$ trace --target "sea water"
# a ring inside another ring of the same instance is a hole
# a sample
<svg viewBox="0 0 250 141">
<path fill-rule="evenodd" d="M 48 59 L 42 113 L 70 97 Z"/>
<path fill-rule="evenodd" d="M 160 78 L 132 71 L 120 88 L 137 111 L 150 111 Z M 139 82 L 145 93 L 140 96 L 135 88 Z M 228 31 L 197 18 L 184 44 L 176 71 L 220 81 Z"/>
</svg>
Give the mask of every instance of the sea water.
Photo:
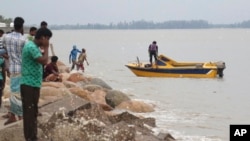
<svg viewBox="0 0 250 141">
<path fill-rule="evenodd" d="M 87 53 L 87 58 L 90 65 L 85 65 L 85 74 L 91 75 L 102 79 L 110 85 L 113 89 L 120 90 L 127 94 L 133 99 L 141 100 L 146 102 L 155 106 L 155 112 L 149 113 L 142 113 L 141 115 L 155 118 L 157 126 L 154 132 L 170 132 L 177 140 L 184 141 L 229 141 L 229 128 L 230 124 L 250 124 L 250 97 L 249 93 L 250 75 L 250 67 L 249 63 L 250 57 L 250 29 L 189 29 L 185 30 L 179 29 L 174 30 L 54 30 L 51 41 L 58 58 L 69 66 L 69 54 L 73 45 L 77 45 L 78 49 L 85 48 Z M 148 47 L 155 39 L 159 47 L 159 54 L 163 54 L 177 61 L 203 62 L 210 61 L 224 61 L 226 65 L 223 78 L 208 79 L 200 78 L 158 78 L 136 77 L 129 69 L 125 67 L 126 63 L 133 61 L 138 57 L 140 61 L 148 61 Z"/>
</svg>

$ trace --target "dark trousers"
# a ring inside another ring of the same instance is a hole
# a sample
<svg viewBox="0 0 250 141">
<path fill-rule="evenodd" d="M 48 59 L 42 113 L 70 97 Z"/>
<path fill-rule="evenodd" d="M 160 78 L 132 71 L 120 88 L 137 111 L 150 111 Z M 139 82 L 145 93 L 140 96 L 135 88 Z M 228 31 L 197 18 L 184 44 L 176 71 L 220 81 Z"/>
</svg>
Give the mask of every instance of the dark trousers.
<svg viewBox="0 0 250 141">
<path fill-rule="evenodd" d="M 72 65 L 71 70 L 73 70 L 77 64 L 76 60 L 72 60 Z"/>
<path fill-rule="evenodd" d="M 154 56 L 155 61 L 157 61 L 157 55 L 156 51 L 150 51 L 149 55 L 150 57 L 150 62 L 152 65 L 152 57 Z"/>
<path fill-rule="evenodd" d="M 38 107 L 38 103 L 40 95 L 40 88 L 30 86 L 26 85 L 21 85 L 21 95 L 22 99 L 23 115 L 23 122 L 24 134 L 26 141 L 36 141 L 37 139 L 37 123 Z"/>
</svg>

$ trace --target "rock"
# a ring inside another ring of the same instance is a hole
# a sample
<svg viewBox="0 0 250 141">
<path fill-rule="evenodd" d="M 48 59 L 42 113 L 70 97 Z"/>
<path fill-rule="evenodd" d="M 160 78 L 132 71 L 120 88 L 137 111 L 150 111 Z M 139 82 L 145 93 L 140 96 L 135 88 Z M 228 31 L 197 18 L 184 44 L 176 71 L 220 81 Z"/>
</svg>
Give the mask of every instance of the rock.
<svg viewBox="0 0 250 141">
<path fill-rule="evenodd" d="M 47 140 L 65 140 L 70 141 L 81 140 L 83 139 L 87 141 L 97 140 L 100 141 L 104 140 L 125 141 L 129 140 L 134 141 L 144 141 L 141 139 L 155 139 L 151 141 L 160 141 L 160 139 L 151 132 L 147 126 L 152 125 L 146 121 L 148 120 L 141 119 L 127 112 L 119 114 L 114 116 L 110 116 L 106 115 L 104 111 L 100 107 L 98 104 L 87 103 L 76 109 L 68 112 L 68 114 L 60 113 L 54 113 L 48 121 L 48 122 L 43 123 L 39 126 L 42 130 L 44 134 L 40 137 L 46 137 Z"/>
<path fill-rule="evenodd" d="M 105 99 L 107 104 L 114 108 L 118 105 L 124 101 L 127 101 L 131 99 L 125 94 L 120 91 L 116 90 L 109 90 L 106 95 Z"/>
<path fill-rule="evenodd" d="M 165 141 L 163 140 L 162 140 L 153 135 L 149 134 L 148 136 L 148 134 L 144 135 L 146 134 L 137 133 L 135 137 L 135 141 Z"/>
<path fill-rule="evenodd" d="M 66 80 L 66 81 L 61 82 L 66 86 L 64 87 L 70 88 L 74 87 L 78 87 L 78 85 L 76 83 L 69 81 Z"/>
<path fill-rule="evenodd" d="M 66 66 L 58 66 L 58 69 L 59 73 L 69 73 L 70 72 L 70 68 Z"/>
<path fill-rule="evenodd" d="M 69 88 L 69 90 L 71 93 L 76 95 L 86 100 L 90 101 L 92 99 L 87 92 L 82 89 L 83 88 L 77 87 L 71 87 L 73 88 Z"/>
<path fill-rule="evenodd" d="M 103 104 L 107 104 L 105 100 L 106 92 L 105 92 L 101 90 L 97 90 L 93 92 L 89 94 L 89 95 L 91 99 L 90 100 L 96 103 Z"/>
<path fill-rule="evenodd" d="M 151 127 L 156 127 L 155 119 L 153 118 L 142 118 L 142 119 L 136 116 L 131 114 L 128 112 L 123 112 L 123 113 L 115 115 L 111 117 L 110 118 L 111 123 L 113 123 L 113 124 L 121 121 L 125 121 L 126 123 L 136 125 L 140 127 L 144 127 L 145 125 L 143 124 L 146 124 Z"/>
<path fill-rule="evenodd" d="M 89 103 L 89 102 L 75 95 L 71 94 L 70 94 L 66 96 L 64 96 L 64 98 L 58 100 L 50 104 L 48 104 L 44 106 L 41 107 L 39 111 L 42 112 L 49 113 L 51 115 L 56 112 L 60 111 L 64 111 L 64 113 L 68 113 L 73 110 L 77 109 L 78 108 L 83 106 L 81 105 L 85 105 Z"/>
<path fill-rule="evenodd" d="M 110 137 L 109 140 L 116 141 L 133 141 L 135 137 L 136 131 L 134 127 L 132 126 L 130 126 L 123 121 L 117 123 L 106 127 L 104 131 L 103 132 L 105 136 L 105 134 L 108 135 Z"/>
<path fill-rule="evenodd" d="M 57 66 L 66 66 L 65 63 L 64 63 L 59 60 L 57 62 Z"/>
<path fill-rule="evenodd" d="M 90 84 L 93 84 L 98 85 L 106 89 L 111 90 L 112 88 L 105 82 L 101 79 L 99 78 L 93 78 L 90 80 Z"/>
<path fill-rule="evenodd" d="M 157 137 L 162 140 L 165 141 L 175 141 L 175 139 L 171 134 L 167 133 L 159 133 Z"/>
<path fill-rule="evenodd" d="M 44 86 L 45 87 L 41 87 L 40 92 L 39 106 L 53 102 L 63 98 L 65 95 L 69 95 L 70 94 L 69 90 L 65 88 L 61 88 L 59 89 L 54 87 Z"/>
<path fill-rule="evenodd" d="M 70 71 L 70 67 L 67 67 L 64 63 L 59 60 L 57 62 L 58 69 L 60 73 L 69 73 Z"/>
<path fill-rule="evenodd" d="M 108 111 L 113 110 L 113 108 L 107 104 L 105 100 L 106 92 L 102 90 L 97 90 L 89 94 L 90 100 L 91 101 L 92 101 L 100 105 L 103 109 L 103 110 Z"/>
<path fill-rule="evenodd" d="M 140 113 L 153 112 L 154 110 L 153 106 L 150 105 L 141 101 L 131 100 L 127 101 L 124 101 L 117 106 L 116 107 L 116 108 L 130 110 L 130 111 Z"/>
<path fill-rule="evenodd" d="M 60 72 L 60 73 L 62 76 L 62 81 L 67 81 L 70 76 L 70 74 L 66 72 Z"/>
<path fill-rule="evenodd" d="M 17 125 L 4 129 L 5 130 L 1 130 L 0 135 L 1 139 L 0 140 L 3 141 L 25 141 L 24 137 L 23 130 L 22 122 L 21 121 L 19 125 Z"/>
<path fill-rule="evenodd" d="M 17 122 L 19 123 L 15 123 L 15 125 L 10 125 L 6 128 L 2 130 L 1 129 L 0 136 L 1 137 L 0 140 L 3 141 L 25 141 L 23 130 L 23 122 L 21 121 Z M 42 135 L 42 132 L 39 128 L 38 131 L 38 137 Z"/>
<path fill-rule="evenodd" d="M 42 82 L 42 87 L 46 87 L 46 86 L 58 88 L 65 88 L 65 85 L 63 83 L 55 82 Z"/>
<path fill-rule="evenodd" d="M 99 103 L 99 104 L 102 108 L 104 111 L 113 111 L 111 110 L 115 109 L 110 106 L 106 104 L 103 104 Z"/>
<path fill-rule="evenodd" d="M 83 105 L 84 106 L 78 108 L 78 109 L 70 111 L 68 114 L 70 116 L 76 118 L 83 118 L 87 120 L 96 119 L 97 119 L 105 124 L 110 124 L 109 118 L 108 117 L 105 113 L 103 109 L 98 104 L 94 103 L 90 103 Z"/>
<path fill-rule="evenodd" d="M 83 88 L 84 89 L 89 90 L 87 91 L 93 92 L 97 90 L 102 90 L 103 89 L 100 85 L 90 84 L 86 84 L 88 85 L 84 85 Z"/>
<path fill-rule="evenodd" d="M 87 79 L 83 77 L 85 76 L 82 75 L 82 73 L 73 73 L 71 74 L 70 74 L 69 78 L 67 80 L 72 82 L 76 82 L 75 83 L 80 81 L 84 81 Z"/>
</svg>

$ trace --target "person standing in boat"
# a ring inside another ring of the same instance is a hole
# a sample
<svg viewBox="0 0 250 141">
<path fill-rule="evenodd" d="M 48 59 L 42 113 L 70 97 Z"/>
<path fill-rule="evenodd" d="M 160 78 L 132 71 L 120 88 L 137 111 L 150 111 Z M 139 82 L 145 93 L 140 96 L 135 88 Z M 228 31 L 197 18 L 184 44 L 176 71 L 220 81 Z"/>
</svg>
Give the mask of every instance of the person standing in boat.
<svg viewBox="0 0 250 141">
<path fill-rule="evenodd" d="M 148 49 L 150 61 L 151 67 L 152 65 L 152 58 L 154 55 L 155 63 L 157 61 L 158 51 L 158 46 L 156 41 L 153 41 L 152 44 L 150 44 Z"/>
</svg>

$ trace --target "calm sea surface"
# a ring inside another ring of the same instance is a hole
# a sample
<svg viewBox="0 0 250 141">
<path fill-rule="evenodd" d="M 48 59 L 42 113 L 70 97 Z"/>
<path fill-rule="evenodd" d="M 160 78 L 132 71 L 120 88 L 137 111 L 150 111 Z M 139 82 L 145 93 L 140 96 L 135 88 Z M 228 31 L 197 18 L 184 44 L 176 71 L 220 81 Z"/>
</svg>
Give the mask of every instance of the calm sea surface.
<svg viewBox="0 0 250 141">
<path fill-rule="evenodd" d="M 53 35 L 52 42 L 59 59 L 68 65 L 69 53 L 73 45 L 86 49 L 90 65 L 86 67 L 86 74 L 101 78 L 109 84 L 113 89 L 120 90 L 130 95 L 131 98 L 141 100 L 155 105 L 156 112 L 143 115 L 156 118 L 157 125 L 156 132 L 163 131 L 169 131 L 177 140 L 184 141 L 229 141 L 229 124 L 250 124 L 250 95 L 249 91 L 250 85 L 250 67 L 249 63 L 250 57 L 250 29 L 208 29 L 202 30 L 198 29 L 196 30 L 65 30 L 53 31 Z M 142 60 L 147 61 L 148 57 L 147 50 L 148 46 L 153 40 L 157 41 L 159 48 L 159 54 L 164 54 L 169 57 L 178 61 L 196 61 L 200 62 L 207 61 L 226 61 L 226 67 L 223 79 L 204 79 L 182 78 L 149 78 L 137 77 L 128 69 L 124 65 L 129 62 L 135 61 L 137 56 Z"/>
</svg>

